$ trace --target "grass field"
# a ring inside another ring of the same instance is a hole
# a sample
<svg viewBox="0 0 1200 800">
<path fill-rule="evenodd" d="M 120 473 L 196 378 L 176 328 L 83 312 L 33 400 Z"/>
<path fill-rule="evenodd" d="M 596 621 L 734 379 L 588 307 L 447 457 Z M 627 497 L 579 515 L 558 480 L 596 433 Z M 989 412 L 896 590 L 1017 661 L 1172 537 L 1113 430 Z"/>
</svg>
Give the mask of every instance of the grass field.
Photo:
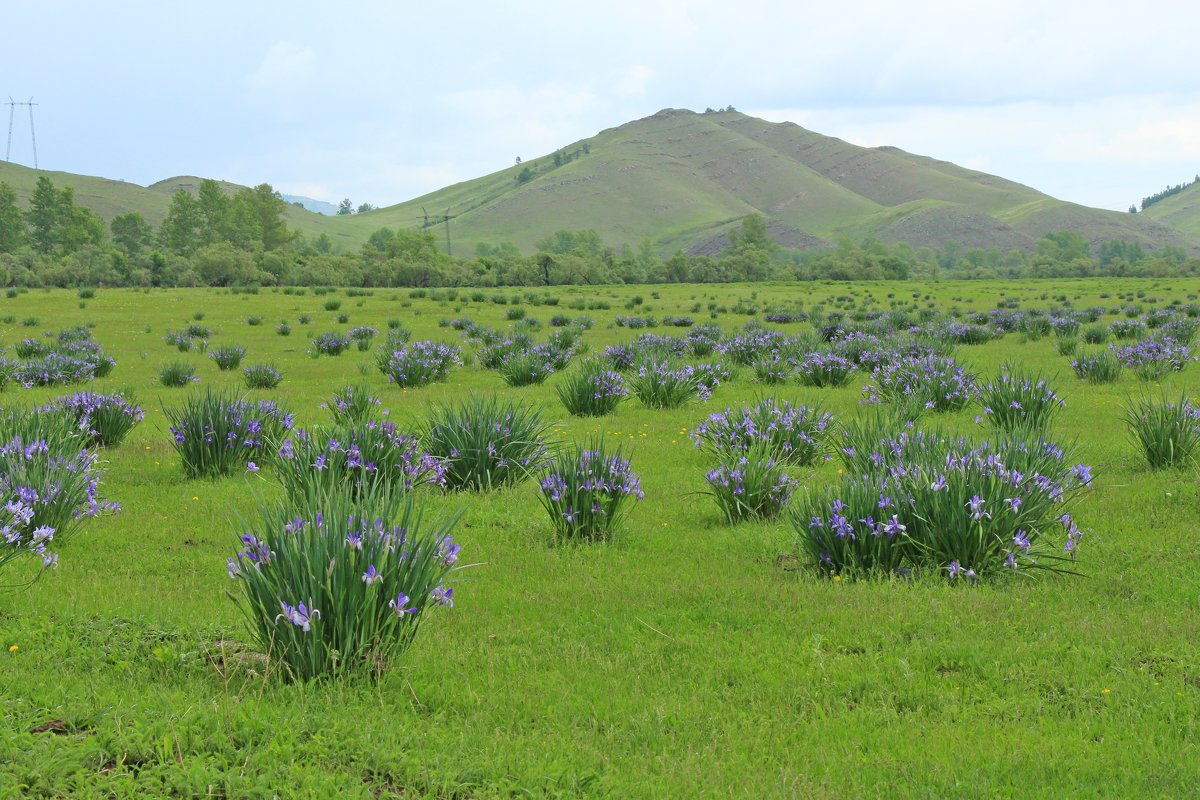
<svg viewBox="0 0 1200 800">
<path fill-rule="evenodd" d="M 711 413 L 765 396 L 824 405 L 841 421 L 861 414 L 863 375 L 838 389 L 756 385 L 746 368 L 705 402 L 658 412 L 628 398 L 614 417 L 593 421 L 568 417 L 555 397 L 556 374 L 543 386 L 513 389 L 477 365 L 456 368 L 447 383 L 405 391 L 385 383 L 368 352 L 309 359 L 307 341 L 320 332 L 400 319 L 418 339 L 458 340 L 439 320 L 460 317 L 502 329 L 507 309 L 490 298 L 514 298 L 533 317 L 588 314 L 597 323 L 583 338 L 594 353 L 635 333 L 610 324 L 620 314 L 688 315 L 710 323 L 708 306 L 725 307 L 828 303 L 886 310 L 893 303 L 982 311 L 1014 298 L 1023 307 L 1119 305 L 1118 294 L 1139 292 L 1143 311 L 1200 295 L 1200 280 L 1002 282 L 550 288 L 558 306 L 534 305 L 521 290 L 488 290 L 484 300 L 411 298 L 406 290 L 377 290 L 372 296 L 101 289 L 85 304 L 71 291 L 36 291 L 0 300 L 0 342 L 85 323 L 118 365 L 96 390 L 134 389 L 147 417 L 119 447 L 107 450 L 103 495 L 124 505 L 120 513 L 90 521 L 60 552 L 60 565 L 31 586 L 0 589 L 0 797 L 1188 797 L 1200 793 L 1200 502 L 1194 470 L 1151 473 L 1120 422 L 1123 402 L 1144 387 L 1128 370 L 1115 385 L 1081 384 L 1050 337 L 1024 343 L 1018 333 L 957 351 L 957 358 L 985 377 L 1010 360 L 1046 371 L 1067 405 L 1053 431 L 1096 475 L 1075 514 L 1087 533 L 1074 576 L 997 580 L 970 586 L 939 578 L 830 580 L 796 559 L 796 535 L 786 519 L 728 525 L 705 490 L 706 459 L 686 434 Z M 466 564 L 455 585 L 456 608 L 433 614 L 402 661 L 377 680 L 351 677 L 301 684 L 265 674 L 230 592 L 225 560 L 237 547 L 230 517 L 279 492 L 268 470 L 215 481 L 185 480 L 161 410 L 206 387 L 240 386 L 240 372 L 222 373 L 203 353 L 178 353 L 162 339 L 201 312 L 213 344 L 244 344 L 247 364 L 271 360 L 285 376 L 278 389 L 250 394 L 279 400 L 306 426 L 325 419 L 318 405 L 351 381 L 368 380 L 400 428 L 412 428 L 433 406 L 477 392 L 541 403 L 563 443 L 598 433 L 625 444 L 646 492 L 613 542 L 556 546 L 533 480 L 493 493 L 425 493 L 433 507 L 464 512 L 456 532 Z M 186 390 L 159 387 L 158 369 L 177 358 L 195 363 L 201 381 Z M 0 403 L 39 403 L 72 390 L 8 386 Z M 928 421 L 982 435 L 975 406 Z M 792 473 L 807 486 L 836 480 L 838 460 Z M 1190 391 L 1195 365 L 1165 381 L 1167 392 Z M 752 317 L 728 311 L 714 320 L 730 333 Z M 34 573 L 23 562 L 0 577 L 8 585 Z M 350 320 L 340 325 L 323 305 L 332 295 Z M 611 309 L 571 310 L 575 299 L 608 302 Z M 804 323 L 773 326 L 790 334 L 810 328 Z M 290 337 L 274 334 L 281 319 L 293 324 Z"/>
</svg>

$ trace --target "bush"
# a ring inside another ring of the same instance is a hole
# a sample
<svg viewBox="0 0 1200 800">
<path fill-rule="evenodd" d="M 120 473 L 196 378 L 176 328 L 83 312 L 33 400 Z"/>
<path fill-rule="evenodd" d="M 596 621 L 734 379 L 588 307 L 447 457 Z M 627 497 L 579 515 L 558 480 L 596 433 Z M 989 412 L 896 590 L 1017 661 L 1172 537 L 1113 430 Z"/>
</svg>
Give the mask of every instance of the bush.
<svg viewBox="0 0 1200 800">
<path fill-rule="evenodd" d="M 261 316 L 254 315 L 246 318 L 246 324 L 250 326 L 260 326 L 263 320 Z"/>
<path fill-rule="evenodd" d="M 1044 433 L 1064 404 L 1041 375 L 1006 366 L 995 380 L 978 386 L 978 399 L 983 407 L 983 415 L 993 426 L 1007 431 L 1030 430 Z"/>
<path fill-rule="evenodd" d="M 772 518 L 785 508 L 795 487 L 795 481 L 783 471 L 783 466 L 775 456 L 769 443 L 755 442 L 746 449 L 739 451 L 718 450 L 718 464 L 705 475 L 709 488 L 708 494 L 713 496 L 726 519 L 732 524 L 752 518 Z"/>
<path fill-rule="evenodd" d="M 556 389 L 559 398 L 569 414 L 576 416 L 603 416 L 614 413 L 620 403 L 629 393 L 620 374 L 607 368 L 604 360 L 594 358 L 583 362 L 578 369 L 564 376 Z"/>
<path fill-rule="evenodd" d="M 322 403 L 320 407 L 328 412 L 334 424 L 348 423 L 353 424 L 363 423 L 373 418 L 381 407 L 381 403 L 379 399 L 371 395 L 369 388 L 364 382 L 357 385 L 348 385 L 343 389 L 335 392 L 330 401 Z"/>
<path fill-rule="evenodd" d="M 794 406 L 787 402 L 767 397 L 751 407 L 744 407 L 736 411 L 731 408 L 712 414 L 691 433 L 696 445 L 719 457 L 722 453 L 744 454 L 761 445 L 770 457 L 783 463 L 798 466 L 813 466 L 829 452 L 828 440 L 833 419 L 832 415 L 823 411 L 819 405 L 811 408 L 805 405 Z"/>
<path fill-rule="evenodd" d="M 628 509 L 630 499 L 642 500 L 644 496 L 639 479 L 620 448 L 610 451 L 602 438 L 583 446 L 574 446 L 557 454 L 541 479 L 539 499 L 549 515 L 557 538 L 561 540 L 606 540 L 611 538 L 619 528 Z"/>
<path fill-rule="evenodd" d="M 418 341 L 408 345 L 403 345 L 396 349 L 385 349 L 377 352 L 376 361 L 378 367 L 390 382 L 402 387 L 418 387 L 446 380 L 452 366 L 461 363 L 459 347 L 428 341 Z"/>
<path fill-rule="evenodd" d="M 1071 365 L 1077 376 L 1088 383 L 1101 384 L 1115 382 L 1120 376 L 1122 369 L 1122 364 L 1113 352 L 1105 350 L 1091 353 L 1080 353 L 1071 361 Z"/>
<path fill-rule="evenodd" d="M 456 404 L 435 408 L 422 429 L 421 440 L 430 453 L 443 464 L 446 488 L 488 490 L 515 483 L 544 466 L 548 453 L 544 438 L 549 426 L 535 407 L 493 397 L 471 396 Z"/>
<path fill-rule="evenodd" d="M 410 495 L 384 494 L 352 500 L 340 495 L 324 499 L 318 506 L 295 507 L 283 504 L 261 508 L 259 520 L 238 527 L 240 549 L 228 562 L 228 571 L 238 586 L 239 602 L 263 651 L 284 665 L 290 677 L 301 681 L 338 672 L 381 672 L 409 646 L 430 606 L 453 606 L 453 589 L 445 585 L 457 562 L 459 549 L 450 538 L 456 519 L 428 520 Z"/>
<path fill-rule="evenodd" d="M 109 446 L 119 444 L 134 426 L 144 419 L 144 413 L 140 406 L 134 405 L 131 396 L 120 394 L 105 395 L 88 392 L 81 392 L 57 398 L 39 410 L 46 413 L 62 413 L 81 431 L 85 432 L 90 442 L 100 446 Z"/>
<path fill-rule="evenodd" d="M 331 299 L 324 302 L 324 309 L 327 311 L 337 311 L 341 306 L 341 301 L 336 299 Z"/>
<path fill-rule="evenodd" d="M 380 490 L 403 491 L 425 483 L 443 485 L 443 467 L 437 459 L 422 450 L 415 436 L 397 431 L 393 423 L 370 420 L 362 423 L 343 423 L 326 428 L 300 429 L 286 439 L 278 449 L 276 472 L 289 499 L 294 503 L 315 502 L 331 493 L 360 498 Z"/>
<path fill-rule="evenodd" d="M 272 457 L 284 436 L 294 423 L 292 416 L 272 401 L 250 401 L 239 397 L 236 393 L 207 391 L 187 397 L 181 407 L 163 409 L 169 423 L 173 446 L 180 457 L 187 478 L 212 478 L 225 476 Z"/>
<path fill-rule="evenodd" d="M 1200 409 L 1190 403 L 1185 395 L 1176 402 L 1167 401 L 1165 397 L 1158 399 L 1144 397 L 1130 400 L 1125 407 L 1123 417 L 1133 439 L 1140 447 L 1151 469 L 1179 468 L 1193 465 L 1200 440 Z"/>
<path fill-rule="evenodd" d="M 220 370 L 225 371 L 236 369 L 240 364 L 245 352 L 245 348 L 237 345 L 227 345 L 215 349 L 210 352 L 209 356 L 216 364 Z"/>
<path fill-rule="evenodd" d="M 275 388 L 282 380 L 283 375 L 271 364 L 258 364 L 246 367 L 243 371 L 245 386 L 250 389 L 268 389 Z"/>
<path fill-rule="evenodd" d="M 162 367 L 159 373 L 159 381 L 162 386 L 176 388 L 184 386 L 192 382 L 198 382 L 199 378 L 195 374 L 195 366 L 182 362 L 172 362 Z"/>
</svg>

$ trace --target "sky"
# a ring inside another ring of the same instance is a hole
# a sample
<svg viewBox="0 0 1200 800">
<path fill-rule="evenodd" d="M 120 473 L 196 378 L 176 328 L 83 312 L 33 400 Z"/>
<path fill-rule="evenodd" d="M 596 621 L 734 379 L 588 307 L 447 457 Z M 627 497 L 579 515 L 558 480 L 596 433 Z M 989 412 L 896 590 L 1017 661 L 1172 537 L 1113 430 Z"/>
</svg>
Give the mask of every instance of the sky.
<svg viewBox="0 0 1200 800">
<path fill-rule="evenodd" d="M 97 3 L 44 1 L 9 5 L 0 15 L 5 31 L 0 54 L 0 100 L 34 101 L 38 164 L 47 169 L 97 175 L 146 185 L 174 175 L 200 175 L 251 185 L 267 182 L 286 194 L 385 206 L 492 172 L 665 108 L 726 107 L 869 146 L 889 145 L 1010 178 L 1062 199 L 1121 211 L 1167 185 L 1188 181 L 1200 172 L 1200 88 L 1195 58 L 1200 30 L 1200 3 L 1129 4 L 1098 0 L 940 0 L 809 2 L 642 0 L 419 3 L 403 0 L 339 3 L 271 0 Z M 11 161 L 33 165 L 27 108 L 17 107 L 11 137 Z"/>
</svg>

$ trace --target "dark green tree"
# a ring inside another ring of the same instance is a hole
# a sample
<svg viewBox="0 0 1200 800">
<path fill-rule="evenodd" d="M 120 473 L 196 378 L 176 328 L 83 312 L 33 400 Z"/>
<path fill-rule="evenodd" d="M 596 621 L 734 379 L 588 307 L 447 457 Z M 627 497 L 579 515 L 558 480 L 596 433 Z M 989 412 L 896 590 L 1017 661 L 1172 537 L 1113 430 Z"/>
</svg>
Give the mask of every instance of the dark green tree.
<svg viewBox="0 0 1200 800">
<path fill-rule="evenodd" d="M 203 244 L 210 244 L 220 241 L 228 241 L 230 237 L 230 220 L 232 208 L 231 200 L 216 180 L 206 179 L 201 181 L 198 192 L 197 201 L 203 218 L 201 228 L 200 239 Z"/>
<path fill-rule="evenodd" d="M 345 198 L 339 203 L 336 214 L 340 216 L 351 215 L 354 213 L 354 207 L 351 200 L 349 198 Z"/>
<path fill-rule="evenodd" d="M 24 214 L 18 206 L 15 191 L 6 183 L 0 181 L 0 252 L 13 253 L 23 245 L 26 237 Z"/>
<path fill-rule="evenodd" d="M 113 243 L 127 256 L 136 256 L 152 242 L 152 228 L 140 213 L 132 211 L 114 217 L 110 225 Z"/>
<path fill-rule="evenodd" d="M 364 213 L 376 210 L 376 207 L 369 203 L 362 203 L 356 208 L 356 213 Z"/>
<path fill-rule="evenodd" d="M 191 256 L 201 245 L 203 239 L 201 235 L 204 217 L 197 199 L 185 190 L 179 189 L 173 196 L 166 216 L 159 228 L 159 241 L 163 248 L 176 255 Z"/>
</svg>

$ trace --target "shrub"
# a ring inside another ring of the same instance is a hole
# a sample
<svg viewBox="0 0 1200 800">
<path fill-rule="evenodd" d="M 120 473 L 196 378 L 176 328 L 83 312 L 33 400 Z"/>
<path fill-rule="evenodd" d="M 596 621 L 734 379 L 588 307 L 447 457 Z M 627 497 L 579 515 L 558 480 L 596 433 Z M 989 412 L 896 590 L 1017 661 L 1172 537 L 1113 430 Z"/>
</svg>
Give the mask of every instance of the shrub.
<svg viewBox="0 0 1200 800">
<path fill-rule="evenodd" d="M 315 357 L 322 355 L 336 356 L 346 351 L 351 346 L 351 339 L 347 335 L 337 332 L 326 332 L 311 340 L 311 345 L 308 351 L 310 356 Z"/>
<path fill-rule="evenodd" d="M 228 475 L 247 466 L 271 458 L 286 432 L 292 428 L 294 422 L 291 414 L 284 411 L 273 401 L 248 401 L 234 393 L 208 390 L 188 397 L 180 407 L 163 409 L 169 423 L 173 447 L 180 456 L 184 473 L 190 478 L 213 478 Z"/>
<path fill-rule="evenodd" d="M 390 382 L 402 387 L 418 387 L 446 380 L 452 366 L 461 363 L 459 347 L 428 341 L 418 341 L 394 350 L 386 349 L 378 352 L 376 358 L 377 366 Z"/>
<path fill-rule="evenodd" d="M 602 359 L 592 358 L 582 363 L 578 369 L 564 376 L 556 389 L 559 398 L 569 414 L 576 416 L 603 416 L 614 413 L 621 401 L 629 393 L 620 374 L 608 368 Z"/>
<path fill-rule="evenodd" d="M 325 428 L 299 429 L 279 446 L 276 472 L 289 499 L 294 503 L 314 502 L 333 493 L 359 498 L 381 490 L 407 490 L 426 483 L 444 485 L 442 465 L 437 459 L 422 450 L 415 436 L 397 431 L 393 423 L 371 420 L 360 423 L 344 423 Z"/>
<path fill-rule="evenodd" d="M 381 405 L 380 400 L 370 394 L 369 388 L 364 382 L 357 385 L 348 385 L 343 389 L 334 393 L 330 401 L 322 403 L 320 407 L 328 412 L 334 424 L 349 423 L 354 424 L 363 423 L 374 417 Z"/>
<path fill-rule="evenodd" d="M 544 438 L 549 426 L 535 407 L 493 397 L 470 396 L 458 403 L 435 408 L 422 429 L 421 440 L 430 453 L 443 463 L 446 488 L 457 490 L 468 489 L 488 490 L 517 482 L 544 466 L 548 453 Z"/>
<path fill-rule="evenodd" d="M 40 410 L 45 413 L 62 413 L 73 422 L 77 429 L 84 432 L 92 443 L 101 446 L 118 445 L 135 426 L 145 418 L 141 407 L 133 404 L 131 396 L 120 394 L 105 395 L 88 392 L 80 392 L 72 395 L 56 398 Z"/>
<path fill-rule="evenodd" d="M 1105 350 L 1088 353 L 1080 353 L 1071 361 L 1071 365 L 1077 376 L 1088 383 L 1101 384 L 1115 382 L 1120 376 L 1122 369 L 1122 363 L 1113 352 Z"/>
<path fill-rule="evenodd" d="M 225 371 L 236 369 L 240 364 L 245 352 L 245 348 L 237 345 L 228 345 L 216 348 L 209 353 L 209 357 L 214 361 L 220 370 Z"/>
<path fill-rule="evenodd" d="M 738 451 L 718 451 L 718 464 L 705 475 L 710 494 L 714 498 L 726 519 L 732 524 L 751 518 L 772 518 L 785 508 L 795 487 L 795 481 L 783 471 L 783 466 L 775 456 L 770 445 L 763 442 L 755 442 L 745 449 Z"/>
<path fill-rule="evenodd" d="M 1193 465 L 1200 440 L 1200 409 L 1190 403 L 1185 395 L 1177 402 L 1167 401 L 1165 397 L 1154 399 L 1147 397 L 1132 399 L 1125 405 L 1123 417 L 1133 439 L 1140 447 L 1151 469 L 1178 468 Z"/>
<path fill-rule="evenodd" d="M 457 562 L 459 549 L 450 538 L 456 519 L 428 520 L 410 495 L 384 494 L 352 500 L 340 495 L 324 499 L 319 506 L 295 507 L 281 504 L 261 508 L 259 520 L 238 527 L 240 548 L 227 567 L 238 588 L 238 600 L 263 651 L 283 664 L 291 678 L 305 680 L 332 673 L 364 671 L 378 674 L 409 646 L 430 606 L 453 606 L 453 589 L 445 585 Z"/>
<path fill-rule="evenodd" d="M 243 371 L 245 386 L 250 389 L 268 389 L 275 388 L 282 380 L 282 374 L 271 364 L 258 364 L 247 366 Z"/>
<path fill-rule="evenodd" d="M 823 411 L 819 405 L 811 408 L 805 405 L 794 406 L 785 401 L 768 398 L 759 401 L 756 405 L 735 410 L 731 408 L 712 414 L 690 433 L 697 447 L 701 447 L 716 455 L 723 453 L 743 454 L 760 445 L 765 447 L 767 455 L 782 463 L 799 466 L 811 466 L 827 454 L 832 415 Z"/>
<path fill-rule="evenodd" d="M 254 315 L 246 318 L 246 324 L 250 326 L 260 326 L 263 320 L 261 316 Z"/>
<path fill-rule="evenodd" d="M 324 309 L 327 311 L 337 311 L 341 306 L 341 301 L 336 299 L 331 299 L 324 302 Z"/>
<path fill-rule="evenodd" d="M 199 378 L 195 374 L 195 366 L 184 362 L 171 362 L 160 369 L 159 376 L 159 381 L 162 386 L 175 388 L 184 386 L 192 382 L 198 382 Z"/>
<path fill-rule="evenodd" d="M 605 540 L 611 538 L 619 528 L 628 509 L 630 499 L 642 500 L 644 496 L 639 479 L 620 449 L 610 450 L 602 438 L 585 445 L 578 445 L 557 453 L 540 481 L 540 501 L 549 514 L 558 540 Z"/>
<path fill-rule="evenodd" d="M 992 381 L 978 385 L 978 399 L 983 407 L 983 415 L 993 426 L 1007 431 L 1032 430 L 1044 433 L 1064 404 L 1042 376 L 1010 367 L 1006 365 L 1000 375 Z"/>
</svg>

